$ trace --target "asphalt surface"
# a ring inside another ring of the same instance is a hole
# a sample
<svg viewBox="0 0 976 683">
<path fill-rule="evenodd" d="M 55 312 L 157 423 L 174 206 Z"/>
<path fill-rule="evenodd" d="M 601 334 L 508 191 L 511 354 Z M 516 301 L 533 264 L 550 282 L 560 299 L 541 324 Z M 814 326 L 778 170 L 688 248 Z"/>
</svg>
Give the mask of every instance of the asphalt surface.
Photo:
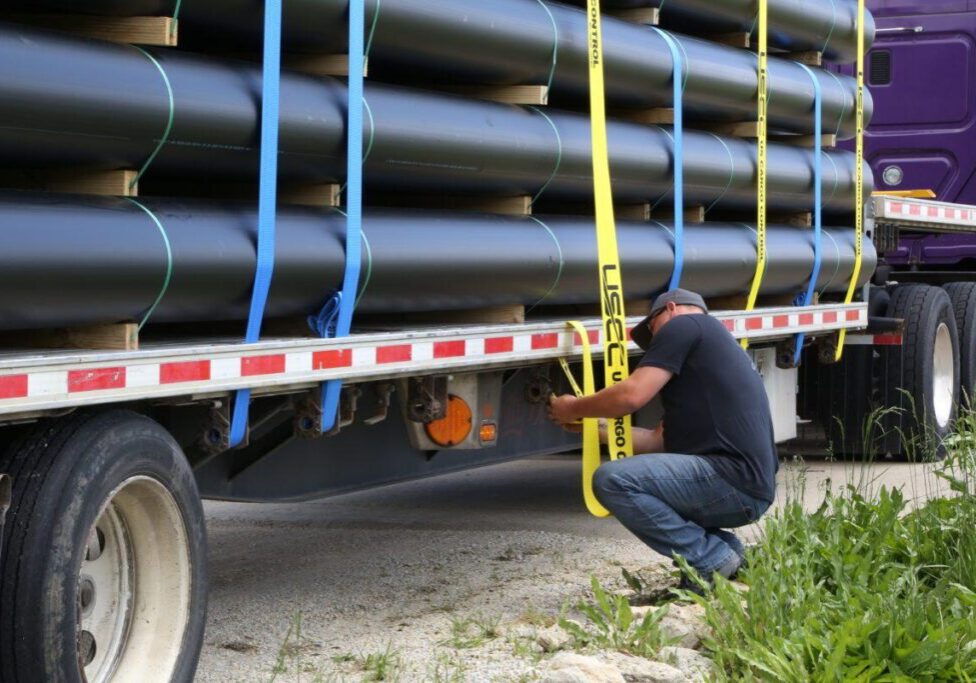
<svg viewBox="0 0 976 683">
<path fill-rule="evenodd" d="M 198 673 L 199 681 L 267 681 L 364 680 L 384 661 L 392 665 L 388 680 L 464 680 L 509 681 L 532 680 L 534 658 L 513 635 L 523 626 L 554 615 L 586 593 L 591 573 L 606 582 L 620 581 L 620 566 L 634 570 L 662 560 L 613 520 L 590 517 L 581 504 L 579 458 L 567 455 L 525 460 L 306 503 L 262 505 L 207 503 L 210 555 L 211 591 L 206 640 Z M 778 505 L 788 497 L 802 497 L 809 510 L 818 507 L 827 486 L 901 486 L 909 499 L 922 500 L 946 489 L 927 466 L 902 464 L 861 465 L 813 460 L 781 468 Z M 762 531 L 753 526 L 742 532 L 755 539 Z"/>
</svg>

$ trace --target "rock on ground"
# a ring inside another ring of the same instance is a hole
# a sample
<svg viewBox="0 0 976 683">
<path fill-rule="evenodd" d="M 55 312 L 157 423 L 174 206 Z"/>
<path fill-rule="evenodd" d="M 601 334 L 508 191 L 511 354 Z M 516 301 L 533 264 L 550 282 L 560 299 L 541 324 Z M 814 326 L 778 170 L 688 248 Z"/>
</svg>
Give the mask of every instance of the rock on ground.
<svg viewBox="0 0 976 683">
<path fill-rule="evenodd" d="M 567 648 L 573 643 L 573 637 L 557 624 L 541 630 L 537 633 L 536 638 L 537 643 L 542 647 L 543 651 L 553 653 Z"/>
<path fill-rule="evenodd" d="M 705 609 L 698 604 L 678 603 L 667 604 L 667 612 L 659 624 L 666 638 L 676 641 L 677 645 L 684 648 L 697 649 L 701 646 L 702 640 L 709 635 L 710 631 L 705 621 Z"/>
<path fill-rule="evenodd" d="M 611 652 L 601 655 L 601 659 L 614 666 L 623 676 L 628 683 L 685 683 L 689 680 L 682 671 L 668 664 L 661 662 L 633 656 L 617 652 Z"/>
<path fill-rule="evenodd" d="M 697 604 L 669 603 L 663 607 L 645 606 L 632 607 L 632 614 L 636 620 L 642 620 L 648 614 L 664 608 L 665 613 L 659 624 L 665 639 L 675 642 L 678 646 L 691 649 L 696 649 L 700 647 L 702 640 L 710 633 L 704 618 L 704 609 Z"/>
<path fill-rule="evenodd" d="M 555 656 L 550 662 L 542 683 L 626 683 L 625 679 L 619 670 L 615 667 L 594 657 L 580 655 L 573 653 L 564 652 Z"/>
<path fill-rule="evenodd" d="M 715 665 L 711 660 L 692 649 L 668 646 L 661 649 L 658 656 L 660 660 L 668 663 L 683 672 L 690 681 L 706 681 L 714 673 Z"/>
</svg>

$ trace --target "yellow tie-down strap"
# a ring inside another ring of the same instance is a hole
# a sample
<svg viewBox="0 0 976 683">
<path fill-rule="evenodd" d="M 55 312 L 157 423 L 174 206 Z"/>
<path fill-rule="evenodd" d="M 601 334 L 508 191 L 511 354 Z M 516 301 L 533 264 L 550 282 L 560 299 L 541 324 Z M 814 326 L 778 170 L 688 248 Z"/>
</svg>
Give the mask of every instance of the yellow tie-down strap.
<svg viewBox="0 0 976 683">
<path fill-rule="evenodd" d="M 629 374 L 628 355 L 628 335 L 615 223 L 607 138 L 600 1 L 588 0 L 587 5 L 589 21 L 589 74 L 593 171 L 599 270 L 600 296 L 604 335 L 604 362 L 605 386 L 609 387 L 628 378 Z M 634 455 L 630 415 L 615 419 L 608 430 L 610 455 L 612 459 Z"/>
<path fill-rule="evenodd" d="M 599 419 L 589 418 L 582 421 L 582 442 L 583 446 L 582 465 L 582 484 L 585 506 L 590 513 L 598 517 L 608 517 L 611 513 L 603 507 L 597 499 L 593 491 L 593 476 L 601 464 L 601 450 L 599 438 Z M 573 375 L 565 358 L 560 359 L 561 366 L 575 394 L 579 397 L 594 393 L 595 387 L 591 348 L 587 331 L 580 321 L 571 321 L 566 324 L 579 335 L 582 345 L 582 361 L 583 385 L 582 390 Z"/>
<path fill-rule="evenodd" d="M 614 214 L 607 136 L 600 1 L 587 0 L 592 153 L 601 310 L 603 323 L 605 386 L 609 387 L 629 377 L 628 352 L 628 335 Z M 602 462 L 598 419 L 583 419 L 583 447 L 582 480 L 585 506 L 597 518 L 611 515 L 598 501 L 593 491 L 593 477 Z M 569 321 L 568 325 L 580 336 L 582 346 L 583 388 L 579 387 L 564 357 L 560 362 L 569 382 L 577 396 L 595 394 L 591 348 L 587 331 L 579 321 Z M 634 455 L 630 415 L 613 420 L 608 430 L 608 445 L 611 459 Z"/>
<path fill-rule="evenodd" d="M 767 189 L 768 159 L 767 149 L 768 139 L 768 82 L 768 0 L 759 0 L 758 31 L 758 115 L 757 148 L 757 251 L 756 267 L 745 310 L 751 311 L 755 308 L 763 281 L 767 262 Z M 740 342 L 743 349 L 749 348 L 748 338 Z"/>
<path fill-rule="evenodd" d="M 864 34 L 865 18 L 865 0 L 858 0 L 857 60 L 856 65 L 857 83 L 856 106 L 856 148 L 855 167 L 856 171 L 855 184 L 855 263 L 844 304 L 851 304 L 860 278 L 863 256 L 863 231 L 864 193 L 863 189 L 864 177 L 863 171 L 864 149 L 864 58 L 865 38 Z M 846 339 L 846 328 L 839 332 L 838 342 L 835 354 L 835 361 L 841 360 Z"/>
</svg>

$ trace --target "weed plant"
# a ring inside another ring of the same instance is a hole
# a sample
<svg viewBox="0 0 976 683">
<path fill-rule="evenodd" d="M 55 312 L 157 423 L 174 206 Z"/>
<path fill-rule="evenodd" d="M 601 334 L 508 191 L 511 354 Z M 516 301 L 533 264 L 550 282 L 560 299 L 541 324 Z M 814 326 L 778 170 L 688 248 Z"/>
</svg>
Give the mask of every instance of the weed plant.
<svg viewBox="0 0 976 683">
<path fill-rule="evenodd" d="M 724 680 L 831 681 L 976 681 L 976 418 L 971 413 L 958 419 L 955 434 L 945 442 L 946 457 L 936 474 L 947 482 L 952 494 L 914 509 L 901 491 L 881 487 L 874 495 L 862 485 L 848 485 L 837 495 L 829 491 L 817 512 L 808 515 L 796 499 L 766 521 L 764 542 L 749 556 L 749 565 L 739 578 L 750 587 L 745 593 L 729 582 L 719 579 L 709 599 L 702 599 L 713 635 L 706 644 Z"/>
<path fill-rule="evenodd" d="M 358 662 L 364 673 L 363 681 L 395 681 L 400 680 L 402 666 L 399 652 L 393 649 L 389 644 L 384 651 L 367 654 L 359 658 Z"/>
<path fill-rule="evenodd" d="M 466 649 L 479 647 L 489 641 L 499 637 L 500 633 L 499 626 L 499 619 L 481 614 L 474 617 L 466 618 L 451 617 L 451 637 L 440 643 L 456 649 Z"/>
<path fill-rule="evenodd" d="M 575 607 L 587 620 L 583 625 L 561 617 L 559 622 L 561 627 L 573 637 L 577 645 L 587 648 L 616 650 L 633 655 L 651 658 L 655 657 L 662 646 L 674 644 L 661 632 L 660 623 L 666 611 L 664 607 L 649 611 L 642 619 L 635 618 L 631 606 L 625 597 L 608 593 L 594 575 L 591 579 L 593 600 L 581 602 Z"/>
</svg>

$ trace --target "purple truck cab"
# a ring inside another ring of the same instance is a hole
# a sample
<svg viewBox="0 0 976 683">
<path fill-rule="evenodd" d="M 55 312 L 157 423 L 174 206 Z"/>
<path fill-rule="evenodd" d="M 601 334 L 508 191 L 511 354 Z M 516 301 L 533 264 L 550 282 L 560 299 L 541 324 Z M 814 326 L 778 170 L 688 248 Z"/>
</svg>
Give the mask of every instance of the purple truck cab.
<svg viewBox="0 0 976 683">
<path fill-rule="evenodd" d="M 865 80 L 875 101 L 875 113 L 865 136 L 865 155 L 873 171 L 877 191 L 931 189 L 941 201 L 976 204 L 976 0 L 867 0 L 867 4 L 877 21 L 877 41 L 865 58 Z M 976 261 L 976 236 L 903 234 L 898 249 L 885 255 L 886 262 L 898 269 L 969 270 Z"/>
<path fill-rule="evenodd" d="M 877 106 L 866 139 L 867 158 L 875 173 L 879 189 L 932 189 L 944 201 L 976 204 L 976 0 L 927 0 L 912 2 L 904 0 L 876 0 L 868 3 L 877 20 L 878 38 L 865 63 L 866 80 Z"/>
</svg>

